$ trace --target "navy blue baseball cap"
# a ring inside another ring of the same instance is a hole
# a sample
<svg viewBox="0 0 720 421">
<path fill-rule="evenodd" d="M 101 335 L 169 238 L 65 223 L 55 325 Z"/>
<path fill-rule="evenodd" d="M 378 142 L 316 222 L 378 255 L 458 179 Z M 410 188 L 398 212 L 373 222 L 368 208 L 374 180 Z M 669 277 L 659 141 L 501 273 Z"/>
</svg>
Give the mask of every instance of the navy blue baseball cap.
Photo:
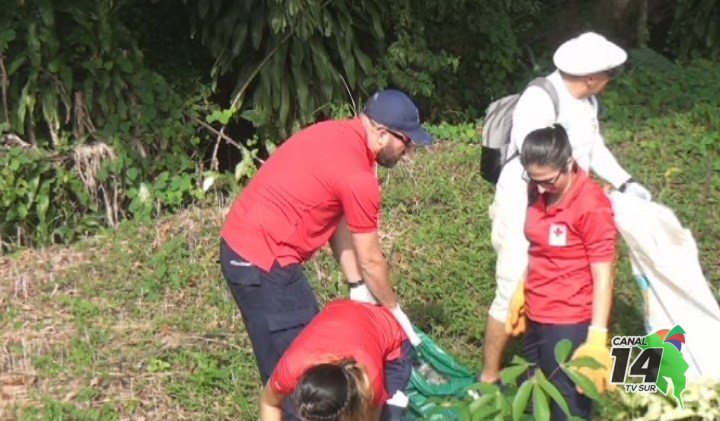
<svg viewBox="0 0 720 421">
<path fill-rule="evenodd" d="M 377 92 L 370 97 L 365 106 L 364 112 L 368 117 L 392 130 L 403 133 L 410 138 L 413 143 L 424 145 L 429 145 L 433 143 L 433 138 L 421 125 L 419 111 L 417 107 L 407 94 L 401 91 L 393 89 L 385 89 Z"/>
</svg>

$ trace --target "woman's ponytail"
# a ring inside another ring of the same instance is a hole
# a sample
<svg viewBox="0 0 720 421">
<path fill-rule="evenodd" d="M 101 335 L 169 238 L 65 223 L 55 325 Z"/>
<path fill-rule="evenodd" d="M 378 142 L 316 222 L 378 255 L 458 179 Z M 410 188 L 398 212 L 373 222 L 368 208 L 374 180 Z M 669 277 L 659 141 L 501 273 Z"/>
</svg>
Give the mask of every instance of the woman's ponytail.
<svg viewBox="0 0 720 421">
<path fill-rule="evenodd" d="M 334 362 L 319 364 L 308 369 L 302 377 L 294 393 L 294 399 L 297 415 L 308 421 L 363 421 L 371 418 L 373 396 L 369 379 L 364 369 L 353 359 L 344 359 Z"/>
</svg>

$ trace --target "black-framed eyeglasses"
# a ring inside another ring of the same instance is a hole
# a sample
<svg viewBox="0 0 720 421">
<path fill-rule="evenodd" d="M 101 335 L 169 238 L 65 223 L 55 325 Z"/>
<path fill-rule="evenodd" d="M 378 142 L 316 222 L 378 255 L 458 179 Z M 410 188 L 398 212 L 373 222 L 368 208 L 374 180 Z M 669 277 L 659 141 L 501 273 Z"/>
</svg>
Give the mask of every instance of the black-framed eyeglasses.
<svg viewBox="0 0 720 421">
<path fill-rule="evenodd" d="M 379 124 L 371 120 L 371 123 L 374 128 L 384 130 L 391 134 L 394 137 L 400 140 L 405 146 L 409 146 L 411 143 L 411 139 L 407 136 L 399 132 L 397 132 L 391 129 L 386 126 Z"/>
<path fill-rule="evenodd" d="M 383 128 L 387 131 L 392 135 L 400 140 L 403 144 L 407 146 L 411 144 L 411 139 L 407 136 L 401 133 L 392 130 L 386 127 Z"/>
<path fill-rule="evenodd" d="M 543 180 L 537 180 L 532 178 L 528 175 L 526 170 L 523 170 L 521 177 L 525 182 L 532 183 L 536 185 L 548 188 L 549 187 L 553 187 L 563 173 L 565 171 L 559 171 L 555 177 L 549 179 Z"/>
</svg>

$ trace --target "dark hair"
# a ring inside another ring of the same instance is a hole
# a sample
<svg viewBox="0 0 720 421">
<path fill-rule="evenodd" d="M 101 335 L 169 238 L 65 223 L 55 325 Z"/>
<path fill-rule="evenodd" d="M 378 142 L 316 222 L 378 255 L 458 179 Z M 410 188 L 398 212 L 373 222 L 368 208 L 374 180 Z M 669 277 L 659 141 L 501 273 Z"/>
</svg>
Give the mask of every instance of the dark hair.
<svg viewBox="0 0 720 421">
<path fill-rule="evenodd" d="M 552 126 L 532 131 L 526 137 L 522 146 L 520 156 L 521 163 L 526 169 L 529 165 L 546 166 L 559 169 L 565 169 L 568 161 L 572 154 L 572 149 L 565 130 L 559 123 Z"/>
<path fill-rule="evenodd" d="M 294 392 L 293 397 L 298 416 L 307 421 L 359 421 L 368 419 L 371 411 L 372 394 L 368 378 L 364 371 L 354 359 L 346 359 L 335 362 L 318 364 L 306 370 Z"/>
</svg>

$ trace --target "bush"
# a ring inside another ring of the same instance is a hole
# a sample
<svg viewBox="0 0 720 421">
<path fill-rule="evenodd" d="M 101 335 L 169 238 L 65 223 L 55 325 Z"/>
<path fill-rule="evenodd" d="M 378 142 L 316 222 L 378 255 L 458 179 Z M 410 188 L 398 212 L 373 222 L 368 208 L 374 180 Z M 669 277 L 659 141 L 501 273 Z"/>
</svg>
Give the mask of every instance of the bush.
<svg viewBox="0 0 720 421">
<path fill-rule="evenodd" d="M 7 1 L 2 4 L 7 11 L 0 20 L 0 59 L 3 74 L 2 105 L 0 112 L 0 148 L 3 152 L 1 160 L 13 173 L 1 182 L 3 219 L 0 233 L 3 237 L 1 251 L 11 244 L 34 245 L 73 240 L 80 234 L 92 232 L 104 226 L 115 227 L 122 217 L 155 215 L 158 211 L 179 209 L 202 195 L 200 176 L 205 147 L 196 133 L 194 114 L 209 107 L 202 89 L 185 101 L 164 78 L 146 67 L 134 37 L 119 19 L 122 9 L 133 4 L 128 1 L 95 0 L 50 2 L 34 0 L 19 3 Z M 150 193 L 147 197 L 140 194 L 144 189 Z"/>
</svg>

